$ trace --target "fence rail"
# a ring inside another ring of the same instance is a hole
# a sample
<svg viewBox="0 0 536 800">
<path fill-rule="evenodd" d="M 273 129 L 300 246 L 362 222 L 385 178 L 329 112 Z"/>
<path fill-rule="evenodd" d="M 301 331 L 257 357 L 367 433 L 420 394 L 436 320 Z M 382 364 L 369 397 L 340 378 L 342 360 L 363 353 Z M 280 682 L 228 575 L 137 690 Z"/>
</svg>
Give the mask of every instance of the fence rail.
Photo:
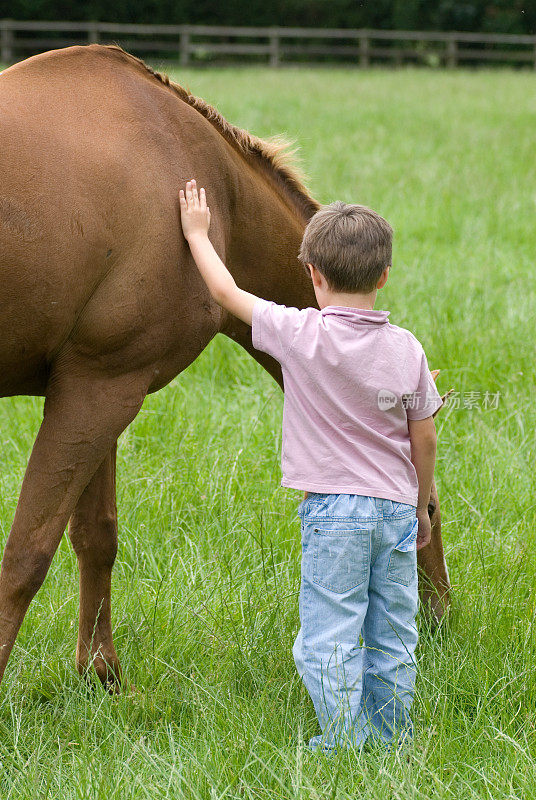
<svg viewBox="0 0 536 800">
<path fill-rule="evenodd" d="M 49 49 L 78 44 L 99 43 L 116 43 L 139 55 L 157 56 L 160 61 L 179 61 L 183 66 L 246 60 L 250 63 L 267 63 L 273 67 L 285 64 L 332 61 L 364 67 L 377 63 L 411 63 L 454 68 L 461 65 L 504 63 L 536 67 L 536 36 L 463 32 L 403 31 L 356 29 L 331 29 L 268 27 L 242 27 L 193 25 L 144 25 L 94 22 L 74 22 L 20 21 L 3 18 L 0 22 L 0 62 L 11 63 L 20 58 Z"/>
</svg>

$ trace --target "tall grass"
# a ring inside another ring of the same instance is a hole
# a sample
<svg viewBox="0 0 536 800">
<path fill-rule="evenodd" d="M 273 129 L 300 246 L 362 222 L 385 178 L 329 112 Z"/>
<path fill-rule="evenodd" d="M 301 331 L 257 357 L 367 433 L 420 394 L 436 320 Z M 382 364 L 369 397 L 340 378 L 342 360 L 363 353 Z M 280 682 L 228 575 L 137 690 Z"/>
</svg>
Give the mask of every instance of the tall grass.
<svg viewBox="0 0 536 800">
<path fill-rule="evenodd" d="M 323 202 L 338 198 L 368 203 L 393 222 L 396 233 L 394 269 L 378 306 L 391 308 L 391 320 L 414 331 L 424 344 L 431 367 L 441 367 L 440 390 L 500 393 L 498 408 L 451 408 L 439 416 L 438 482 L 444 517 L 443 529 L 454 594 L 450 624 L 433 635 L 422 629 L 413 745 L 407 753 L 346 753 L 331 759 L 311 755 L 302 745 L 316 730 L 315 714 L 291 662 L 291 645 L 298 626 L 299 534 L 295 517 L 296 493 L 279 488 L 281 394 L 269 377 L 233 343 L 218 337 L 189 369 L 158 395 L 149 397 L 135 422 L 121 439 L 118 467 L 121 540 L 114 580 L 114 637 L 132 691 L 114 699 L 80 681 L 74 670 L 77 605 L 76 562 L 66 539 L 62 542 L 47 579 L 27 615 L 0 691 L 0 796 L 4 798 L 189 798 L 275 798 L 526 799 L 536 797 L 536 606 L 534 454 L 535 408 L 534 330 L 535 170 L 536 77 L 528 73 L 495 72 L 207 70 L 173 76 L 216 104 L 229 119 L 264 136 L 284 130 L 299 143 L 312 192 Z M 41 400 L 17 398 L 0 403 L 0 539 L 6 539 L 25 466 L 40 418 Z"/>
</svg>

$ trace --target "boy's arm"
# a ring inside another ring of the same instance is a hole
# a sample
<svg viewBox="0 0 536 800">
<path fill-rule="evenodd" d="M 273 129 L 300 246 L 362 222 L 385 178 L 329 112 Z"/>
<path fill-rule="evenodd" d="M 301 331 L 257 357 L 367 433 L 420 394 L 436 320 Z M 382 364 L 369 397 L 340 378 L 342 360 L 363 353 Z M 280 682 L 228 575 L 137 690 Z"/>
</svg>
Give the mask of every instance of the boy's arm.
<svg viewBox="0 0 536 800">
<path fill-rule="evenodd" d="M 408 419 L 408 424 L 411 446 L 411 460 L 416 470 L 419 487 L 418 491 L 417 514 L 418 522 L 417 549 L 421 549 L 431 541 L 431 525 L 428 513 L 428 505 L 430 497 L 434 473 L 437 439 L 435 425 L 432 416 L 420 420 L 414 420 Z"/>
<path fill-rule="evenodd" d="M 258 297 L 239 288 L 231 275 L 217 254 L 208 237 L 208 231 L 210 223 L 210 211 L 206 203 L 205 189 L 201 188 L 198 196 L 196 181 L 187 182 L 185 191 L 181 190 L 179 194 L 182 228 L 197 266 L 212 296 L 217 303 L 251 326 L 253 307 Z"/>
</svg>

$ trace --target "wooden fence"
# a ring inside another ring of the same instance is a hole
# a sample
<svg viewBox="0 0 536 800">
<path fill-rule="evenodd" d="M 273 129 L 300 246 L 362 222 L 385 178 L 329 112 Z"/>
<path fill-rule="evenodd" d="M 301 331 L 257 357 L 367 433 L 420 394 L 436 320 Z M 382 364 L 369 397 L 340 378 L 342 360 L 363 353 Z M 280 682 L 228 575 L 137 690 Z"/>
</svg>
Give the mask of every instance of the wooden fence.
<svg viewBox="0 0 536 800">
<path fill-rule="evenodd" d="M 0 61 L 8 63 L 44 50 L 77 44 L 98 43 L 116 43 L 133 53 L 162 61 L 177 61 L 184 66 L 228 62 L 266 63 L 273 67 L 285 64 L 330 63 L 336 62 L 365 68 L 373 64 L 388 63 L 398 65 L 410 63 L 454 68 L 461 65 L 502 63 L 536 69 L 536 36 L 455 32 L 411 31 L 388 31 L 357 29 L 326 29 L 169 25 L 144 25 L 91 22 L 72 22 L 20 21 L 1 19 L 0 24 Z"/>
</svg>

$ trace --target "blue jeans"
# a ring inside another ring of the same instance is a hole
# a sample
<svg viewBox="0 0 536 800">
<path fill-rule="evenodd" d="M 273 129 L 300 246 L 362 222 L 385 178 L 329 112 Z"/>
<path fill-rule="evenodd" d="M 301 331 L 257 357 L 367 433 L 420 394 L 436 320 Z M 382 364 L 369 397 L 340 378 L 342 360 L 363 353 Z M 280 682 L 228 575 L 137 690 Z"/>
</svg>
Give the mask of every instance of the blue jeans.
<svg viewBox="0 0 536 800">
<path fill-rule="evenodd" d="M 302 533 L 302 563 L 299 607 L 301 627 L 292 650 L 296 665 L 315 706 L 323 735 L 312 738 L 308 746 L 329 751 L 348 744 L 359 748 L 368 737 L 383 743 L 397 743 L 412 733 L 410 713 L 415 685 L 414 653 L 418 638 L 415 619 L 418 603 L 416 552 L 417 519 L 415 506 L 367 496 L 310 493 L 298 508 Z"/>
</svg>

